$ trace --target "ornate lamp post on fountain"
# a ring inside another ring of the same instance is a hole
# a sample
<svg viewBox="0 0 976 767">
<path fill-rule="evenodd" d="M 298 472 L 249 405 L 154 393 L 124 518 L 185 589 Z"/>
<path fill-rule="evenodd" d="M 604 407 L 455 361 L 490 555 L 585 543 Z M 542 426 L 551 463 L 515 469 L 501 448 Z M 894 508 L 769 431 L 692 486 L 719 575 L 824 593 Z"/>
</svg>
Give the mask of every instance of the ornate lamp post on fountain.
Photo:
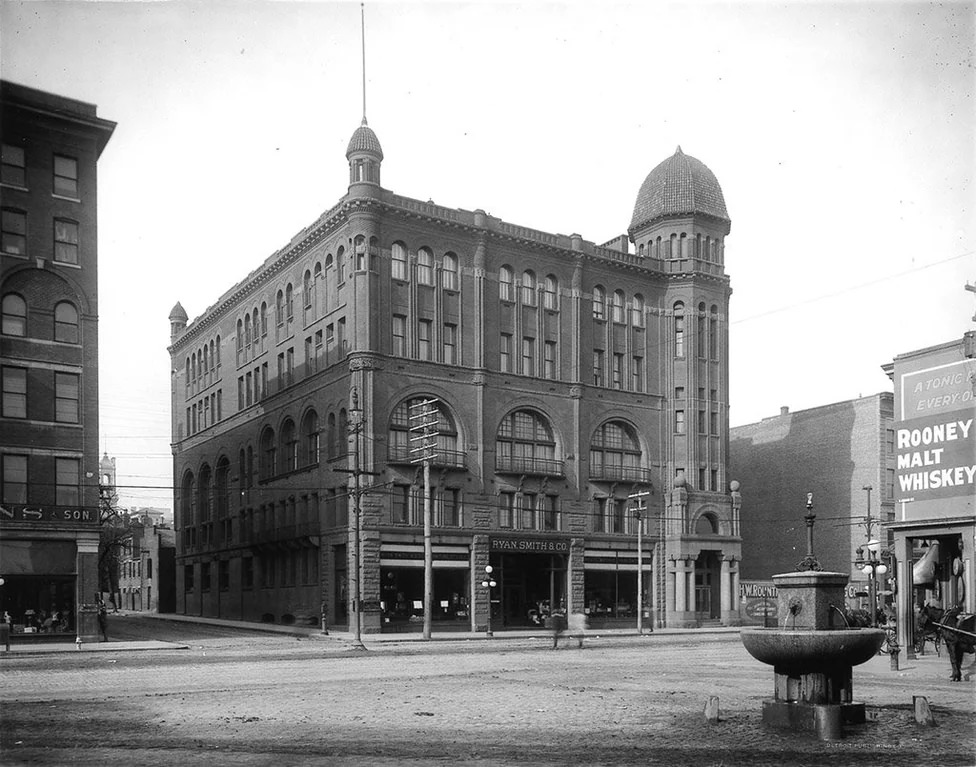
<svg viewBox="0 0 976 767">
<path fill-rule="evenodd" d="M 864 704 L 852 699 L 852 668 L 872 658 L 884 639 L 884 632 L 878 629 L 848 628 L 843 610 L 845 589 L 849 579 L 848 573 L 824 572 L 813 552 L 813 494 L 808 492 L 806 505 L 807 553 L 794 572 L 772 575 L 778 594 L 778 614 L 783 617 L 783 626 L 776 628 L 743 628 L 740 637 L 748 652 L 755 658 L 774 667 L 774 698 L 763 703 L 763 722 L 768 726 L 797 732 L 814 731 L 822 740 L 842 738 L 843 725 L 865 722 Z"/>
</svg>

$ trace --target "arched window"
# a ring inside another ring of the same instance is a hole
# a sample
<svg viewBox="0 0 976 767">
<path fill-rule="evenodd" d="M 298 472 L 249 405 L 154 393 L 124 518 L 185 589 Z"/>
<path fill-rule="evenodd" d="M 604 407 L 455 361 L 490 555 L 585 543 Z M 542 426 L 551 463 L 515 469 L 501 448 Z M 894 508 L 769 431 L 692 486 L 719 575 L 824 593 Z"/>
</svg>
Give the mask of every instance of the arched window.
<svg viewBox="0 0 976 767">
<path fill-rule="evenodd" d="M 534 272 L 530 270 L 526 270 L 523 274 L 522 281 L 522 303 L 528 306 L 532 306 L 536 305 L 536 278 Z"/>
<path fill-rule="evenodd" d="M 294 422 L 289 418 L 283 422 L 280 432 L 280 453 L 283 458 L 282 467 L 283 472 L 288 472 L 295 471 L 298 467 L 298 443 L 295 426 Z"/>
<path fill-rule="evenodd" d="M 505 301 L 514 301 L 514 272 L 509 266 L 502 266 L 499 271 L 499 299 Z"/>
<path fill-rule="evenodd" d="M 449 252 L 444 255 L 442 263 L 442 288 L 449 290 L 459 290 L 458 261 L 456 254 Z"/>
<path fill-rule="evenodd" d="M 261 453 L 260 460 L 261 461 L 259 474 L 260 478 L 265 479 L 272 477 L 277 473 L 277 454 L 274 430 L 270 427 L 266 427 L 261 435 L 260 446 Z"/>
<path fill-rule="evenodd" d="M 365 236 L 360 234 L 354 238 L 354 247 L 355 267 L 356 271 L 365 271 L 368 267 L 366 241 Z"/>
<path fill-rule="evenodd" d="M 434 285 L 433 274 L 433 253 L 429 248 L 423 247 L 417 251 L 417 280 L 418 284 L 429 285 Z"/>
<path fill-rule="evenodd" d="M 709 327 L 709 359 L 717 360 L 719 355 L 718 320 L 718 309 L 717 305 L 710 306 Z"/>
<path fill-rule="evenodd" d="M 244 346 L 246 350 L 250 350 L 253 342 L 252 331 L 252 318 L 250 314 L 245 316 L 244 323 Z"/>
<path fill-rule="evenodd" d="M 268 335 L 268 307 L 266 302 L 262 302 L 260 310 L 260 315 L 261 335 L 263 339 Z"/>
<path fill-rule="evenodd" d="M 642 294 L 635 294 L 633 298 L 631 306 L 632 324 L 635 327 L 644 327 L 644 300 Z"/>
<path fill-rule="evenodd" d="M 388 432 L 389 460 L 401 463 L 411 461 L 414 455 L 411 451 L 413 444 L 409 438 L 414 435 L 408 430 L 417 423 L 409 415 L 423 411 L 421 405 L 426 401 L 432 402 L 427 407 L 437 412 L 430 419 L 437 422 L 433 429 L 435 436 L 435 447 L 433 463 L 439 466 L 464 466 L 464 453 L 458 450 L 458 435 L 456 427 L 445 406 L 441 402 L 429 397 L 417 397 L 400 402 L 393 411 Z"/>
<path fill-rule="evenodd" d="M 211 470 L 208 464 L 204 464 L 200 472 L 197 490 L 198 518 L 201 523 L 205 523 L 211 521 L 212 511 L 212 475 Z"/>
<path fill-rule="evenodd" d="M 304 441 L 304 455 L 303 457 L 305 465 L 316 465 L 319 461 L 319 449 L 320 445 L 319 428 L 319 423 L 317 413 L 314 409 L 310 409 L 305 414 L 302 421 L 302 433 Z"/>
<path fill-rule="evenodd" d="M 496 437 L 496 466 L 499 471 L 540 474 L 562 475 L 562 468 L 555 459 L 555 443 L 552 430 L 546 418 L 537 412 L 530 410 L 516 410 L 505 416 L 500 425 Z"/>
<path fill-rule="evenodd" d="M 549 310 L 554 310 L 558 309 L 558 282 L 556 277 L 550 274 L 545 279 L 543 291 L 543 297 L 544 307 Z"/>
<path fill-rule="evenodd" d="M 247 492 L 249 488 L 248 480 L 249 478 L 245 451 L 242 447 L 239 452 L 238 483 L 239 497 L 241 506 L 247 501 Z"/>
<path fill-rule="evenodd" d="M 340 455 L 337 431 L 336 426 L 336 418 L 334 413 L 329 413 L 327 420 L 327 428 L 326 439 L 329 459 L 334 459 Z"/>
<path fill-rule="evenodd" d="M 625 298 L 622 290 L 616 290 L 613 295 L 612 302 L 612 320 L 616 323 L 625 323 L 624 312 L 624 308 Z"/>
<path fill-rule="evenodd" d="M 68 343 L 79 343 L 80 339 L 79 332 L 79 319 L 78 312 L 73 304 L 66 302 L 60 302 L 55 306 L 54 325 L 54 336 L 56 341 Z"/>
<path fill-rule="evenodd" d="M 716 519 L 712 514 L 704 513 L 697 519 L 695 526 L 695 535 L 712 535 L 718 532 Z"/>
<path fill-rule="evenodd" d="M 674 345 L 676 357 L 685 357 L 685 352 L 684 344 L 685 340 L 685 328 L 684 305 L 681 301 L 675 303 L 673 308 L 674 314 Z"/>
<path fill-rule="evenodd" d="M 338 284 L 342 284 L 345 280 L 345 254 L 344 247 L 340 246 L 337 251 L 336 258 L 337 282 Z"/>
<path fill-rule="evenodd" d="M 408 279 L 407 264 L 407 249 L 404 243 L 398 241 L 393 243 L 391 251 L 391 278 L 404 281 Z"/>
<path fill-rule="evenodd" d="M 3 296 L 2 303 L 2 334 L 7 335 L 25 337 L 27 333 L 27 308 L 26 301 L 20 296 L 16 294 L 8 294 Z"/>
<path fill-rule="evenodd" d="M 283 327 L 285 316 L 285 304 L 283 291 L 278 290 L 276 295 L 275 306 L 275 321 L 276 325 L 279 329 Z"/>
<path fill-rule="evenodd" d="M 621 421 L 610 421 L 601 425 L 594 434 L 590 446 L 590 473 L 595 478 L 612 481 L 638 481 L 644 479 L 641 468 L 641 450 L 635 429 L 631 425 Z"/>
<path fill-rule="evenodd" d="M 218 461 L 215 476 L 215 501 L 216 515 L 218 519 L 223 519 L 229 514 L 229 473 L 230 467 L 229 460 L 223 455 Z"/>
<path fill-rule="evenodd" d="M 294 319 L 293 292 L 293 288 L 290 283 L 286 286 L 285 297 L 285 307 L 287 324 L 290 326 Z"/>
<path fill-rule="evenodd" d="M 214 346 L 214 354 L 213 358 L 215 362 L 215 367 L 219 370 L 221 363 L 221 338 L 218 334 L 215 339 Z"/>
<path fill-rule="evenodd" d="M 594 319 L 605 320 L 606 293 L 603 287 L 598 285 L 593 288 L 593 296 L 592 300 L 593 304 L 593 315 Z"/>
<path fill-rule="evenodd" d="M 321 263 L 316 262 L 313 268 L 312 281 L 313 316 L 320 316 L 322 307 L 322 295 L 323 275 Z"/>
<path fill-rule="evenodd" d="M 194 484 L 194 474 L 188 470 L 184 475 L 181 485 L 180 506 L 180 511 L 181 527 L 185 529 L 193 526 L 195 521 L 194 518 L 195 501 Z M 184 536 L 185 542 L 188 538 Z"/>
<path fill-rule="evenodd" d="M 698 306 L 698 312 L 696 317 L 697 325 L 696 341 L 697 347 L 697 356 L 700 358 L 705 358 L 707 353 L 707 329 L 706 304 L 702 301 Z"/>
<path fill-rule="evenodd" d="M 312 274 L 310 270 L 306 270 L 303 277 L 302 294 L 302 299 L 304 311 L 304 321 L 307 323 L 311 317 L 311 311 L 313 303 L 313 287 Z"/>
</svg>

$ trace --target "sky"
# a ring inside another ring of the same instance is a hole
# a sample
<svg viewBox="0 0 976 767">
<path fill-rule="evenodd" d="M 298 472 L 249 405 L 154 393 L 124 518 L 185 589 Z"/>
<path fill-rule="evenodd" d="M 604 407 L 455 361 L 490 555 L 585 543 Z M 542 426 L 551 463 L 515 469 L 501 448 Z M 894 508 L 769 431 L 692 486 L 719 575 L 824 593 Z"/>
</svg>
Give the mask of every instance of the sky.
<svg viewBox="0 0 976 767">
<path fill-rule="evenodd" d="M 717 174 L 733 222 L 724 255 L 733 290 L 730 309 L 730 415 L 732 427 L 775 415 L 893 390 L 881 366 L 906 352 L 955 340 L 974 326 L 976 270 L 974 50 L 975 3 L 690 2 L 679 3 L 373 2 L 365 4 L 366 114 L 384 149 L 383 186 L 400 194 L 466 210 L 482 209 L 511 223 L 603 243 L 627 231 L 638 190 L 647 174 L 679 146 Z M 0 75 L 5 79 L 96 104 L 99 116 L 119 123 L 99 163 L 100 437 L 103 451 L 116 458 L 122 505 L 171 508 L 169 312 L 179 300 L 192 320 L 347 192 L 346 144 L 363 116 L 362 40 L 359 2 L 16 2 L 0 0 Z"/>
</svg>

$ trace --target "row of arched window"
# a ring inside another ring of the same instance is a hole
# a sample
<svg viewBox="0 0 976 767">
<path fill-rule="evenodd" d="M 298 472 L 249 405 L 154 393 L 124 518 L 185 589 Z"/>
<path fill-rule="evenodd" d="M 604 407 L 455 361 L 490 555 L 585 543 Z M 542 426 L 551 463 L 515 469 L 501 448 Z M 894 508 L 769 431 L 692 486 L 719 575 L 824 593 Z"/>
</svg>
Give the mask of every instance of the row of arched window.
<svg viewBox="0 0 976 767">
<path fill-rule="evenodd" d="M 667 237 L 658 236 L 638 244 L 638 256 L 659 259 L 684 258 L 695 258 L 717 263 L 721 263 L 723 243 L 721 238 L 708 235 L 704 236 L 699 233 L 690 238 L 685 231 L 680 233 L 672 233 Z"/>
<path fill-rule="evenodd" d="M 221 338 L 219 334 L 208 342 L 204 342 L 198 349 L 187 356 L 185 360 L 185 388 L 188 395 L 210 385 L 219 378 L 221 361 Z"/>
<path fill-rule="evenodd" d="M 59 342 L 76 344 L 80 343 L 79 320 L 79 312 L 75 305 L 68 301 L 60 301 L 54 305 L 53 326 L 46 333 L 31 327 L 27 302 L 20 294 L 9 293 L 2 296 L 2 335 L 21 337 L 51 338 Z"/>
<path fill-rule="evenodd" d="M 721 352 L 719 322 L 718 306 L 714 304 L 707 308 L 705 302 L 700 302 L 695 317 L 696 324 L 695 331 L 697 336 L 696 351 L 699 358 L 705 359 L 718 360 Z M 685 304 L 681 300 L 673 304 L 674 332 L 674 353 L 676 357 L 686 357 L 687 335 Z"/>
<path fill-rule="evenodd" d="M 541 302 L 543 308 L 556 311 L 559 307 L 559 286 L 558 279 L 550 273 L 540 283 L 533 270 L 524 270 L 519 280 L 512 267 L 506 264 L 499 268 L 499 300 L 513 303 L 517 301 L 526 306 L 537 306 Z"/>
<path fill-rule="evenodd" d="M 238 458 L 239 492 L 241 503 L 247 503 L 255 483 L 317 465 L 320 460 L 323 433 L 317 411 L 309 407 L 298 422 L 288 415 L 276 428 L 267 424 L 260 432 L 256 454 L 253 446 L 241 447 Z M 499 423 L 495 436 L 496 470 L 503 473 L 534 474 L 560 476 L 564 475 L 551 420 L 535 409 L 521 408 L 506 414 Z M 420 404 L 432 402 L 431 457 L 434 465 L 465 468 L 465 453 L 459 449 L 459 435 L 455 420 L 446 405 L 431 398 L 414 397 L 400 402 L 393 410 L 387 432 L 389 463 L 406 463 L 417 456 L 411 451 L 414 421 L 410 416 Z M 642 452 L 635 427 L 621 420 L 611 420 L 600 425 L 590 439 L 590 477 L 597 480 L 618 481 L 638 481 L 646 475 L 647 469 L 642 467 Z M 213 471 L 208 463 L 203 464 L 195 477 L 192 470 L 185 473 L 181 483 L 181 506 L 184 524 L 206 524 L 229 514 L 229 459 L 221 455 Z M 324 435 L 328 459 L 346 457 L 349 430 L 345 408 L 327 416 Z"/>
<path fill-rule="evenodd" d="M 601 285 L 596 285 L 593 289 L 593 319 L 604 321 L 608 319 L 617 324 L 625 324 L 629 323 L 634 327 L 645 327 L 645 301 L 643 296 L 637 292 L 628 304 L 624 291 L 617 289 L 608 297 L 607 290 Z"/>
<path fill-rule="evenodd" d="M 411 264 L 417 284 L 435 286 L 439 272 L 440 285 L 443 289 L 456 291 L 460 289 L 459 266 L 458 256 L 454 252 L 448 251 L 437 262 L 431 248 L 424 246 L 418 248 L 412 257 L 407 245 L 401 241 L 395 241 L 391 249 L 391 276 L 393 280 L 407 281 L 411 280 Z"/>
</svg>

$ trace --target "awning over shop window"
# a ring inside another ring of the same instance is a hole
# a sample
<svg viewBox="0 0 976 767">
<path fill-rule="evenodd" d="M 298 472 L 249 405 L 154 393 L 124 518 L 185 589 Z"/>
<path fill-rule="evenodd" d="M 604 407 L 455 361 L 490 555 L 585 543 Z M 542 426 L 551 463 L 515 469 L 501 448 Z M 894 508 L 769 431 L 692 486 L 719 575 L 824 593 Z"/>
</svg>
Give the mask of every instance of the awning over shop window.
<svg viewBox="0 0 976 767">
<path fill-rule="evenodd" d="M 0 542 L 0 575 L 72 575 L 76 573 L 76 544 L 71 541 L 28 541 L 15 540 Z"/>
</svg>

